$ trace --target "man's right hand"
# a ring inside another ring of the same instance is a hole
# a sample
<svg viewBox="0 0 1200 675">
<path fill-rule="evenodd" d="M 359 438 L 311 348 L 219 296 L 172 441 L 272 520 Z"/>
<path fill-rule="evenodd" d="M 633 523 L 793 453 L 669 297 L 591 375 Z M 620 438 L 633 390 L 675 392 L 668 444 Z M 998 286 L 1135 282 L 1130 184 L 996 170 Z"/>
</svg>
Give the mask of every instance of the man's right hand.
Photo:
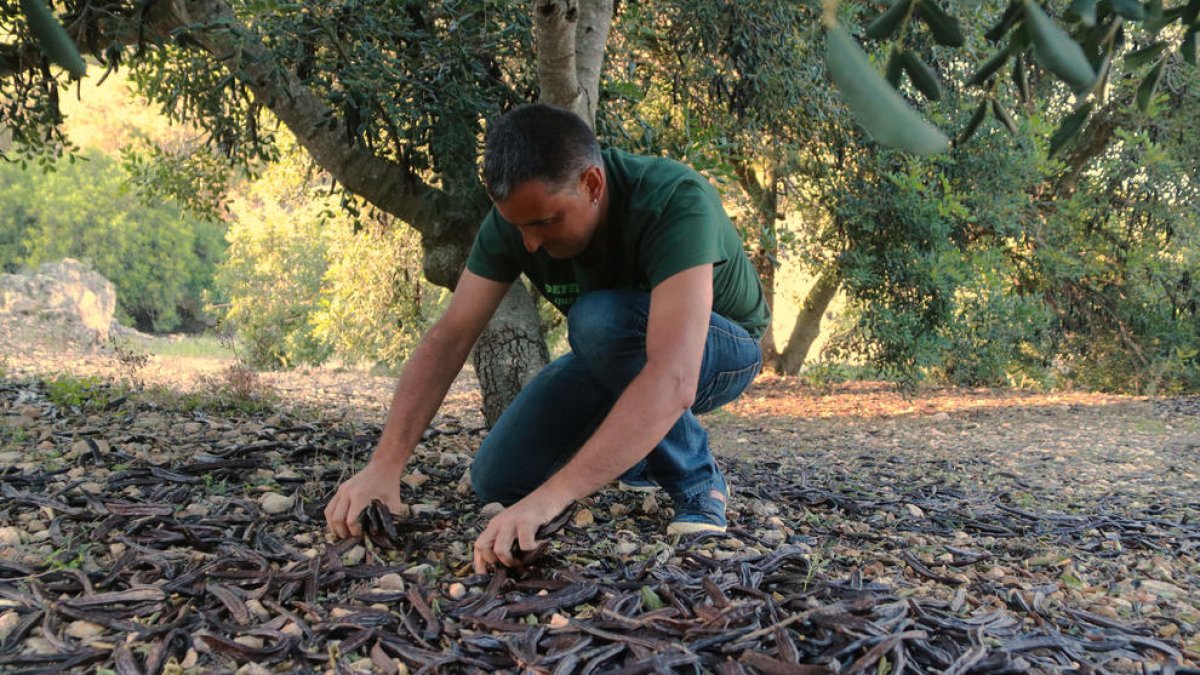
<svg viewBox="0 0 1200 675">
<path fill-rule="evenodd" d="M 404 467 L 394 469 L 369 463 L 366 467 L 340 485 L 324 512 L 329 531 L 336 538 L 362 535 L 362 528 L 359 522 L 359 515 L 375 500 L 379 500 L 393 513 L 401 512 L 404 505 L 400 497 L 399 486 Z"/>
</svg>

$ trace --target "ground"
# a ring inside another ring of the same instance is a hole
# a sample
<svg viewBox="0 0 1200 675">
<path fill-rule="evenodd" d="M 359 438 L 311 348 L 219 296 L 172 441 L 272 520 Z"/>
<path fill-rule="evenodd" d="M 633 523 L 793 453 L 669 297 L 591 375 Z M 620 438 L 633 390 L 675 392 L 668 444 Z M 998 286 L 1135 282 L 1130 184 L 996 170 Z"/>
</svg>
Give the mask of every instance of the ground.
<svg viewBox="0 0 1200 675">
<path fill-rule="evenodd" d="M 319 514 L 332 488 L 368 456 L 390 399 L 392 378 L 332 369 L 256 374 L 230 368 L 230 360 L 144 346 L 171 356 L 95 353 L 9 340 L 0 363 L 0 670 L 94 668 L 125 672 L 233 670 L 402 672 L 411 670 L 574 672 L 866 672 L 1187 672 L 1200 664 L 1200 467 L 1200 400 L 1182 398 L 1158 400 L 1083 393 L 926 389 L 906 397 L 881 382 L 821 386 L 766 374 L 743 399 L 704 418 L 733 490 L 730 535 L 677 541 L 665 538 L 669 499 L 607 490 L 581 503 L 526 569 L 474 576 L 469 568 L 470 545 L 490 512 L 472 500 L 462 476 L 483 433 L 477 388 L 469 373 L 461 377 L 427 435 L 401 491 L 412 510 L 396 520 L 377 513 L 368 539 L 326 543 Z"/>
</svg>

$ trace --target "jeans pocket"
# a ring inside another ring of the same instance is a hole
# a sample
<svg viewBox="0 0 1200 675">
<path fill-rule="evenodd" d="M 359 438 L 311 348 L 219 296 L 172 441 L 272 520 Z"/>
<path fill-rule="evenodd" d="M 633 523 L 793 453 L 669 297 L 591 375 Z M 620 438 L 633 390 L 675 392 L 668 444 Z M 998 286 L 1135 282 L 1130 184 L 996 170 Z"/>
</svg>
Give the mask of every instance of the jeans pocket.
<svg viewBox="0 0 1200 675">
<path fill-rule="evenodd" d="M 719 372 L 713 379 L 712 383 L 692 407 L 693 413 L 700 414 L 709 412 L 730 402 L 738 397 L 746 388 L 758 373 L 762 365 L 761 360 L 741 370 Z"/>
</svg>

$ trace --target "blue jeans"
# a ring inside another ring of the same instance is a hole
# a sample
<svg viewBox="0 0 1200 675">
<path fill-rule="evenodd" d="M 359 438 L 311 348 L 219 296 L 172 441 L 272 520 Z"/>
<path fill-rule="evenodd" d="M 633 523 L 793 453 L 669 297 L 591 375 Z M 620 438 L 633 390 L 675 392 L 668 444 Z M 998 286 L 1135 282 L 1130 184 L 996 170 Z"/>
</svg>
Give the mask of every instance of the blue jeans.
<svg viewBox="0 0 1200 675">
<path fill-rule="evenodd" d="M 647 293 L 606 289 L 586 294 L 577 300 L 568 314 L 568 338 L 572 351 L 548 365 L 521 391 L 484 440 L 471 467 L 472 486 L 483 503 L 497 501 L 509 506 L 531 492 L 569 461 L 605 418 L 618 398 L 646 364 L 646 337 L 650 299 Z M 760 344 L 740 326 L 714 313 L 711 318 L 694 404 L 680 418 L 644 460 L 650 477 L 661 485 L 673 498 L 686 498 L 715 487 L 719 472 L 708 445 L 708 435 L 695 416 L 715 409 L 739 397 L 762 368 Z"/>
</svg>

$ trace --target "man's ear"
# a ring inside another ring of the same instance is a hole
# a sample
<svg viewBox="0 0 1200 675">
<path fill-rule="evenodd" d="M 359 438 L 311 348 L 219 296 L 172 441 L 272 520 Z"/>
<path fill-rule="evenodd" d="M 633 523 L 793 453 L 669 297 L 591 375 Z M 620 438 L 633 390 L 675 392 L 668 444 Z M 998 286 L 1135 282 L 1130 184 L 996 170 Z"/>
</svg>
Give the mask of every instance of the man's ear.
<svg viewBox="0 0 1200 675">
<path fill-rule="evenodd" d="M 581 182 L 584 193 L 589 201 L 597 201 L 602 197 L 605 183 L 605 176 L 603 171 L 597 164 L 587 167 L 581 176 Z"/>
</svg>

